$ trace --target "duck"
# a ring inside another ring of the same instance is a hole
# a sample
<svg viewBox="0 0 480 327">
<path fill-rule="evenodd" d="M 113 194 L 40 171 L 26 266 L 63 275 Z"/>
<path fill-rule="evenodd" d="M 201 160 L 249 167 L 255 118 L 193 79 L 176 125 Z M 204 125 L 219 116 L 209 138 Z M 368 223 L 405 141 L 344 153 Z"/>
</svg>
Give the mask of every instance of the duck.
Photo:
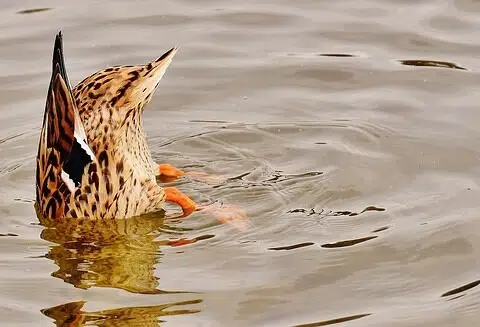
<svg viewBox="0 0 480 327">
<path fill-rule="evenodd" d="M 36 161 L 36 210 L 43 218 L 58 221 L 69 218 L 110 219 L 134 217 L 163 210 L 164 202 L 168 201 L 181 206 L 183 218 L 199 210 L 209 211 L 222 222 L 246 218 L 244 212 L 235 208 L 201 206 L 175 187 L 163 187 L 157 183 L 157 177 L 164 176 L 175 179 L 187 175 L 184 171 L 168 163 L 157 163 L 153 160 L 143 128 L 143 113 L 179 48 L 173 47 L 158 58 L 146 64 L 115 66 L 95 72 L 72 88 L 67 75 L 64 57 L 62 31 L 55 36 L 52 63 L 52 72 L 48 89 Z"/>
</svg>

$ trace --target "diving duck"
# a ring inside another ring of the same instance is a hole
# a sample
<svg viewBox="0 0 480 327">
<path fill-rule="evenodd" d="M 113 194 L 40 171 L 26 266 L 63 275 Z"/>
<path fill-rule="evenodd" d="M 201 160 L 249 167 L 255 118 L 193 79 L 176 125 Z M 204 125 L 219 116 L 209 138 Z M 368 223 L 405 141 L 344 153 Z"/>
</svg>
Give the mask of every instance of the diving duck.
<svg viewBox="0 0 480 327">
<path fill-rule="evenodd" d="M 198 206 L 193 200 L 174 187 L 163 187 L 157 184 L 156 177 L 160 175 L 178 178 L 186 174 L 172 165 L 155 163 L 149 150 L 143 128 L 142 113 L 178 49 L 172 48 L 157 59 L 144 65 L 111 67 L 97 72 L 87 77 L 72 89 L 68 79 L 64 61 L 62 35 L 60 31 L 55 38 L 51 78 L 47 96 L 37 156 L 36 177 L 36 202 L 37 212 L 47 219 L 61 220 L 67 218 L 107 219 L 132 217 L 161 210 L 164 201 L 171 201 L 181 206 L 184 216 L 208 208 Z M 213 210 L 213 214 L 222 221 L 232 218 L 228 210 Z M 233 212 L 233 219 L 243 218 L 243 211 Z"/>
</svg>

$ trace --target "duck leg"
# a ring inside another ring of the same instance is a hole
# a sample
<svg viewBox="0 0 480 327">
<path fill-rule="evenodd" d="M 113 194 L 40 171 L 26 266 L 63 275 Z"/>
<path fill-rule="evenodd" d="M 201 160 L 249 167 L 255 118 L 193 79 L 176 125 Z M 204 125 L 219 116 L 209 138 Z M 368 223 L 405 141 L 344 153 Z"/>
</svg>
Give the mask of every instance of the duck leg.
<svg viewBox="0 0 480 327">
<path fill-rule="evenodd" d="M 177 204 L 182 208 L 183 212 L 182 218 L 183 217 L 185 217 L 191 214 L 196 210 L 197 210 L 198 205 L 191 199 L 186 195 L 176 188 L 174 187 L 166 187 L 165 189 L 164 187 L 165 197 L 165 201 L 167 201 L 172 202 Z"/>
</svg>

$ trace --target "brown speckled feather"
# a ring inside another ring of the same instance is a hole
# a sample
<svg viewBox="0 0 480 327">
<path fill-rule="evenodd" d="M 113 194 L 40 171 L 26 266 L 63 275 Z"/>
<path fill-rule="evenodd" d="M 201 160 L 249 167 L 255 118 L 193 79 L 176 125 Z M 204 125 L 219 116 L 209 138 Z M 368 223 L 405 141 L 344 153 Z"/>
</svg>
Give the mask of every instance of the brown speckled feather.
<svg viewBox="0 0 480 327">
<path fill-rule="evenodd" d="M 56 39 L 54 50 L 52 79 L 48 94 L 37 159 L 37 211 L 46 218 L 61 219 L 65 217 L 98 219 L 125 218 L 160 210 L 164 199 L 163 189 L 156 183 L 156 166 L 151 157 L 143 130 L 142 115 L 144 107 L 149 101 L 158 84 L 176 51 L 175 47 L 158 59 L 146 65 L 112 67 L 98 72 L 88 77 L 70 91 L 63 58 L 62 39 L 60 32 Z"/>
</svg>

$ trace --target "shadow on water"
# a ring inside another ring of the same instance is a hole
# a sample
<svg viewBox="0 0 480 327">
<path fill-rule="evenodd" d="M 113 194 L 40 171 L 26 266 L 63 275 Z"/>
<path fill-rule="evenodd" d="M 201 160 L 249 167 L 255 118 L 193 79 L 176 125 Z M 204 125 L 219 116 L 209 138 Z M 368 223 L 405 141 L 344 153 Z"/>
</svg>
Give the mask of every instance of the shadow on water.
<svg viewBox="0 0 480 327">
<path fill-rule="evenodd" d="M 128 307 L 97 311 L 83 311 L 82 309 L 86 302 L 80 301 L 67 303 L 40 311 L 46 316 L 54 320 L 56 326 L 67 327 L 73 327 L 92 326 L 105 327 L 109 326 L 128 327 L 139 326 L 154 327 L 159 326 L 164 321 L 159 317 L 176 315 L 191 314 L 200 312 L 200 310 L 194 309 L 176 308 L 180 306 L 199 304 L 203 300 L 191 300 L 160 305 L 150 306 Z"/>
</svg>

